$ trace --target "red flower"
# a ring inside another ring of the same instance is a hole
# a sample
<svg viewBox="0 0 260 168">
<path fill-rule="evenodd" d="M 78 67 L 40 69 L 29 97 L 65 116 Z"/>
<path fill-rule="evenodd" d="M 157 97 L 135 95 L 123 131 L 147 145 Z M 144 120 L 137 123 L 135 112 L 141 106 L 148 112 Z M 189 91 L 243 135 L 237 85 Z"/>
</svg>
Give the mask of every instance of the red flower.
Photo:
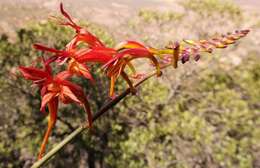
<svg viewBox="0 0 260 168">
<path fill-rule="evenodd" d="M 61 64 L 62 64 L 68 60 L 68 71 L 79 76 L 83 76 L 88 79 L 93 80 L 88 67 L 84 63 L 95 62 L 103 64 L 109 61 L 112 57 L 112 56 L 115 52 L 115 50 L 108 48 L 101 47 L 97 47 L 92 49 L 85 48 L 79 49 L 70 48 L 66 48 L 66 50 L 59 50 L 52 48 L 46 47 L 42 45 L 38 44 L 34 44 L 33 47 L 39 50 L 50 52 L 56 54 L 47 60 L 48 63 L 55 61 Z"/>
<path fill-rule="evenodd" d="M 124 70 L 126 66 L 129 66 L 131 70 L 135 73 L 135 69 L 133 65 L 129 62 L 131 61 L 138 58 L 147 58 L 151 60 L 156 67 L 157 71 L 157 75 L 160 76 L 161 74 L 160 68 L 159 64 L 157 60 L 149 50 L 149 49 L 139 43 L 131 41 L 127 41 L 129 42 L 122 43 L 117 47 L 118 51 L 112 59 L 106 63 L 103 67 L 106 71 L 106 73 L 111 79 L 110 88 L 110 92 L 109 94 L 112 98 L 114 95 L 114 87 L 116 79 L 121 75 L 128 84 L 130 88 L 133 93 L 135 92 L 135 89 L 133 85 L 128 76 Z"/>
<path fill-rule="evenodd" d="M 41 105 L 41 110 L 42 112 L 47 104 L 49 111 L 49 116 L 48 127 L 44 137 L 38 157 L 41 158 L 45 151 L 45 148 L 51 131 L 55 124 L 57 117 L 58 104 L 59 100 L 66 104 L 74 102 L 82 106 L 87 113 L 88 117 L 88 124 L 90 128 L 92 124 L 92 114 L 89 105 L 88 101 L 81 87 L 65 79 L 71 77 L 71 73 L 68 71 L 59 72 L 56 76 L 52 76 L 50 67 L 45 61 L 45 69 L 40 69 L 33 67 L 25 67 L 21 66 L 19 69 L 25 79 L 31 80 L 40 87 L 42 100 Z"/>
<path fill-rule="evenodd" d="M 60 21 L 60 24 L 69 26 L 75 29 L 76 33 L 75 37 L 67 44 L 65 50 L 59 50 L 52 48 L 47 47 L 40 44 L 34 44 L 34 48 L 43 51 L 54 53 L 55 54 L 46 61 L 49 63 L 55 61 L 62 64 L 68 60 L 68 71 L 79 76 L 83 76 L 88 79 L 93 80 L 88 67 L 84 64 L 90 62 L 95 62 L 103 64 L 109 61 L 112 57 L 116 50 L 110 48 L 106 48 L 104 44 L 95 36 L 75 23 L 64 9 L 62 3 L 60 5 L 60 10 L 62 14 L 68 21 Z M 80 43 L 85 43 L 89 46 L 85 48 L 77 48 Z"/>
<path fill-rule="evenodd" d="M 97 62 L 103 64 L 110 60 L 115 52 L 115 50 L 110 48 L 106 48 L 104 44 L 95 36 L 75 23 L 64 9 L 62 3 L 60 5 L 60 10 L 62 14 L 68 21 L 60 21 L 60 25 L 66 25 L 71 27 L 76 30 L 76 34 L 74 37 L 66 46 L 66 50 L 59 50 L 52 48 L 47 47 L 39 44 L 34 44 L 34 48 L 44 51 L 50 52 L 56 54 L 50 58 L 49 58 L 47 62 L 51 62 L 55 61 L 61 64 L 65 63 L 69 59 L 68 69 L 71 73 L 88 78 L 88 79 L 93 80 L 88 68 L 84 63 L 89 62 Z M 79 49 L 77 48 L 80 43 L 86 43 L 89 47 Z"/>
<path fill-rule="evenodd" d="M 88 44 L 90 48 L 97 47 L 105 47 L 105 46 L 96 36 L 92 34 L 88 31 L 84 29 L 75 23 L 67 12 L 64 10 L 62 2 L 60 5 L 60 9 L 61 13 L 67 20 L 68 21 L 60 21 L 60 24 L 63 25 L 69 26 L 73 28 L 76 32 L 77 33 L 69 45 L 69 48 L 73 48 L 80 42 L 84 42 Z"/>
</svg>

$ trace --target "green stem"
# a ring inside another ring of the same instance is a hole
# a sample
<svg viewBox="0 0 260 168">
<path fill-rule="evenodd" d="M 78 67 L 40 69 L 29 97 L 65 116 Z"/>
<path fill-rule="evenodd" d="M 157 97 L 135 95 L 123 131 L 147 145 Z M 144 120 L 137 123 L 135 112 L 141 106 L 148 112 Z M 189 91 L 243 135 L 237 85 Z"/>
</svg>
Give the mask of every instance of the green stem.
<svg viewBox="0 0 260 168">
<path fill-rule="evenodd" d="M 67 144 L 72 141 L 75 137 L 85 130 L 87 130 L 88 127 L 83 124 L 83 125 L 79 127 L 70 134 L 52 149 L 43 157 L 39 160 L 34 163 L 31 168 L 38 168 L 42 166 L 46 163 Z M 130 90 L 130 88 L 127 89 L 115 98 L 111 100 L 100 109 L 93 117 L 93 122 L 103 115 L 106 112 L 115 105 L 119 102 L 129 94 L 131 93 Z M 154 76 L 157 75 L 157 71 L 156 71 L 149 74 L 134 84 L 134 87 L 137 87 L 145 81 Z M 170 64 L 168 64 L 161 67 L 161 70 L 170 66 Z"/>
<path fill-rule="evenodd" d="M 38 168 L 42 166 L 50 159 L 67 144 L 71 141 L 78 135 L 88 127 L 82 126 L 79 127 L 75 130 L 63 140 L 58 144 L 50 151 L 45 155 L 44 156 L 44 157 L 33 164 L 32 168 Z"/>
</svg>

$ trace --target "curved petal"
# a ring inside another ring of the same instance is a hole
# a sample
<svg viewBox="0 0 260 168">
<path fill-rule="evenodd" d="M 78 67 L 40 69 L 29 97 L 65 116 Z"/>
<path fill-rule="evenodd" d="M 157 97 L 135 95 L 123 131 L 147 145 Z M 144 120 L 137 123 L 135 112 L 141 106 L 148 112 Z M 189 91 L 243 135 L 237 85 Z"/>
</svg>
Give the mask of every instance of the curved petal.
<svg viewBox="0 0 260 168">
<path fill-rule="evenodd" d="M 20 65 L 19 70 L 22 74 L 25 79 L 34 81 L 39 80 L 40 80 L 44 79 L 48 77 L 48 74 L 44 71 L 40 69 L 32 67 L 27 67 L 21 66 Z"/>
<path fill-rule="evenodd" d="M 105 46 L 97 37 L 86 30 L 85 29 L 81 29 L 78 35 L 78 41 L 81 41 L 86 43 L 90 46 L 89 47 L 93 48 L 94 47 L 105 47 Z"/>
<path fill-rule="evenodd" d="M 50 92 L 46 94 L 42 97 L 41 106 L 40 110 L 43 111 L 47 103 L 48 103 L 58 94 L 54 92 Z"/>
<path fill-rule="evenodd" d="M 94 80 L 87 66 L 84 64 L 78 62 L 73 59 L 72 58 L 69 62 L 68 67 L 68 71 L 69 71 L 73 74 L 75 74 L 79 76 L 84 76 L 84 77 L 93 81 Z"/>
<path fill-rule="evenodd" d="M 83 77 L 84 76 L 86 78 L 92 80 L 90 81 L 94 81 L 94 80 L 87 66 L 83 64 L 79 63 L 78 62 L 79 69 L 79 73 L 81 73 Z"/>
<path fill-rule="evenodd" d="M 126 73 L 123 71 L 121 74 L 121 75 L 127 83 L 129 87 L 131 92 L 133 93 L 131 94 L 135 94 L 136 92 L 136 90 L 133 84 Z"/>
<path fill-rule="evenodd" d="M 110 88 L 109 95 L 112 99 L 114 96 L 114 89 L 115 81 L 115 77 L 113 76 L 111 76 L 110 81 Z"/>
<path fill-rule="evenodd" d="M 124 41 L 126 42 L 122 42 L 118 44 L 115 48 L 115 49 L 119 51 L 120 50 L 124 49 L 139 48 L 146 48 L 144 45 L 138 42 L 134 41 Z"/>
<path fill-rule="evenodd" d="M 84 110 L 87 114 L 88 125 L 91 129 L 93 120 L 92 114 L 88 100 L 87 101 L 86 97 L 82 103 Z"/>
<path fill-rule="evenodd" d="M 38 50 L 50 52 L 55 53 L 61 53 L 64 52 L 53 48 L 47 47 L 43 45 L 39 44 L 33 44 L 33 47 Z"/>
<path fill-rule="evenodd" d="M 55 53 L 55 55 L 46 60 L 44 60 L 44 63 L 48 65 L 53 62 L 55 61 L 60 62 L 62 62 L 65 58 L 70 57 L 71 53 L 70 55 L 70 52 L 61 50 L 58 50 L 54 48 L 50 48 L 42 45 L 40 44 L 34 44 L 33 47 L 38 50 L 54 53 Z"/>
<path fill-rule="evenodd" d="M 58 98 L 55 98 L 48 103 L 49 114 L 48 123 L 48 127 L 46 133 L 45 133 L 43 141 L 41 145 L 40 151 L 38 155 L 38 159 L 41 159 L 44 154 L 46 147 L 46 145 L 48 141 L 48 139 L 50 135 L 51 131 L 55 125 L 57 118 L 58 102 Z"/>
<path fill-rule="evenodd" d="M 126 49 L 116 54 L 115 57 L 114 57 L 104 65 L 103 64 L 103 68 L 111 64 L 115 61 L 121 58 L 122 57 L 129 55 L 137 57 L 150 56 L 151 56 L 151 53 L 146 49 L 138 48 L 134 48 L 132 49 Z"/>
<path fill-rule="evenodd" d="M 80 55 L 78 55 L 77 59 L 76 57 L 77 61 L 82 62 L 95 62 L 103 64 L 106 63 L 113 58 L 110 54 L 106 54 L 98 51 L 93 50 L 91 51 L 90 51 L 84 54 Z"/>
<path fill-rule="evenodd" d="M 73 91 L 67 86 L 62 86 L 61 90 L 61 94 L 60 92 L 61 96 L 62 96 L 66 98 L 66 97 L 79 104 L 81 103 L 81 102 L 75 93 L 73 93 Z"/>
<path fill-rule="evenodd" d="M 71 18 L 69 14 L 64 10 L 63 5 L 64 4 L 60 3 L 60 10 L 63 16 L 69 20 L 68 24 L 66 25 L 69 25 L 77 31 L 80 31 L 78 30 L 82 28 L 76 24 Z"/>
<path fill-rule="evenodd" d="M 67 71 L 63 71 L 59 73 L 54 77 L 60 80 L 64 80 L 70 78 L 72 76 L 71 72 Z"/>
</svg>

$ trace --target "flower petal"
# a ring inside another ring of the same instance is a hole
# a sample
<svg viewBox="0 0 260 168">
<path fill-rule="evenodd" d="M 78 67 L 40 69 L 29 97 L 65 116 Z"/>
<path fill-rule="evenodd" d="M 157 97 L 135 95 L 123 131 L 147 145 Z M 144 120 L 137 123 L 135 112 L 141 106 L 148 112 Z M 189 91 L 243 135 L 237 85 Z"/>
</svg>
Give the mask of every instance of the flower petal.
<svg viewBox="0 0 260 168">
<path fill-rule="evenodd" d="M 33 44 L 33 47 L 38 50 L 51 52 L 54 53 L 62 53 L 62 51 L 52 48 L 50 48 L 40 44 Z"/>
<path fill-rule="evenodd" d="M 67 25 L 71 25 L 70 26 L 77 30 L 81 29 L 81 27 L 76 24 L 71 18 L 69 14 L 64 10 L 63 5 L 64 4 L 60 3 L 60 10 L 63 16 L 69 20 L 69 24 Z"/>
<path fill-rule="evenodd" d="M 124 49 L 139 48 L 146 48 L 144 45 L 135 41 L 124 41 L 126 42 L 122 42 L 118 44 L 115 48 L 115 49 L 119 51 L 120 50 Z"/>
<path fill-rule="evenodd" d="M 77 98 L 77 94 L 76 96 L 71 89 L 67 86 L 62 86 L 61 91 L 61 96 L 64 96 L 66 99 L 66 97 L 79 104 L 82 102 Z"/>
<path fill-rule="evenodd" d="M 48 103 L 58 94 L 55 92 L 50 92 L 46 94 L 42 97 L 41 106 L 40 110 L 43 111 L 47 103 Z"/>
<path fill-rule="evenodd" d="M 129 87 L 132 94 L 135 94 L 136 92 L 136 90 L 133 84 L 126 73 L 123 71 L 121 74 L 124 79 L 127 83 Z"/>
<path fill-rule="evenodd" d="M 87 101 L 86 97 L 82 103 L 84 110 L 87 114 L 88 125 L 91 129 L 93 120 L 92 114 L 88 100 Z"/>
<path fill-rule="evenodd" d="M 57 79 L 64 80 L 70 78 L 72 76 L 71 72 L 67 71 L 63 71 L 59 73 L 55 76 Z"/>
<path fill-rule="evenodd" d="M 44 71 L 37 68 L 31 67 L 27 67 L 21 66 L 20 65 L 19 70 L 22 74 L 25 79 L 35 81 L 44 79 L 48 77 L 48 74 Z"/>
<path fill-rule="evenodd" d="M 68 71 L 72 73 L 70 74 L 75 74 L 79 76 L 84 76 L 84 77 L 93 81 L 93 78 L 88 68 L 85 64 L 77 62 L 75 59 L 71 59 L 69 62 L 68 67 Z"/>
<path fill-rule="evenodd" d="M 111 79 L 110 84 L 110 88 L 109 95 L 112 99 L 114 96 L 114 89 L 115 81 L 115 77 L 113 76 L 111 76 L 110 81 Z"/>
<path fill-rule="evenodd" d="M 105 51 L 95 50 L 91 50 L 83 54 L 79 55 L 78 54 L 76 58 L 78 62 L 93 62 L 102 63 L 102 64 L 106 63 L 110 60 L 112 59 L 111 51 L 108 51 L 111 53 L 106 54 Z"/>
<path fill-rule="evenodd" d="M 46 133 L 45 133 L 43 141 L 41 145 L 40 151 L 38 155 L 38 159 L 41 159 L 45 151 L 46 147 L 46 145 L 48 141 L 51 131 L 55 125 L 57 118 L 58 101 L 58 98 L 55 98 L 49 102 L 48 105 L 49 112 L 48 127 Z"/>
<path fill-rule="evenodd" d="M 103 47 L 105 46 L 97 37 L 86 30 L 85 29 L 81 29 L 78 35 L 77 36 L 78 40 L 77 38 L 77 41 L 81 41 L 86 43 L 88 44 L 90 48 L 97 47 Z"/>
</svg>

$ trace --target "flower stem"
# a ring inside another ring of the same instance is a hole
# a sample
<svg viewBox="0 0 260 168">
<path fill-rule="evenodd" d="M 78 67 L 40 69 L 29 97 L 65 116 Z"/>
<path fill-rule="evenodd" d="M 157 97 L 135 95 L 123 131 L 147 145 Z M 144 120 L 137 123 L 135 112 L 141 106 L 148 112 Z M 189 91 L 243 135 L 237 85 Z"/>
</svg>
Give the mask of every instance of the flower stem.
<svg viewBox="0 0 260 168">
<path fill-rule="evenodd" d="M 52 149 L 44 156 L 39 160 L 34 163 L 31 168 L 38 168 L 42 166 L 46 163 L 67 144 L 72 141 L 75 137 L 85 130 L 88 130 L 88 127 L 85 125 L 87 124 L 83 124 L 80 126 L 75 130 L 71 133 L 58 144 Z M 126 89 L 126 90 L 103 106 L 93 117 L 93 122 L 103 115 L 106 112 L 111 108 L 114 106 L 129 94 L 131 93 L 130 88 Z M 137 87 L 150 78 L 156 75 L 157 75 L 157 71 L 156 71 L 147 75 L 134 84 L 134 87 Z M 172 64 L 168 64 L 160 67 L 163 69 L 168 67 Z"/>
<path fill-rule="evenodd" d="M 58 144 L 50 151 L 39 160 L 33 164 L 32 168 L 38 168 L 42 166 L 50 159 L 58 152 L 67 144 L 70 142 L 78 135 L 88 127 L 85 126 L 80 126 Z"/>
</svg>

